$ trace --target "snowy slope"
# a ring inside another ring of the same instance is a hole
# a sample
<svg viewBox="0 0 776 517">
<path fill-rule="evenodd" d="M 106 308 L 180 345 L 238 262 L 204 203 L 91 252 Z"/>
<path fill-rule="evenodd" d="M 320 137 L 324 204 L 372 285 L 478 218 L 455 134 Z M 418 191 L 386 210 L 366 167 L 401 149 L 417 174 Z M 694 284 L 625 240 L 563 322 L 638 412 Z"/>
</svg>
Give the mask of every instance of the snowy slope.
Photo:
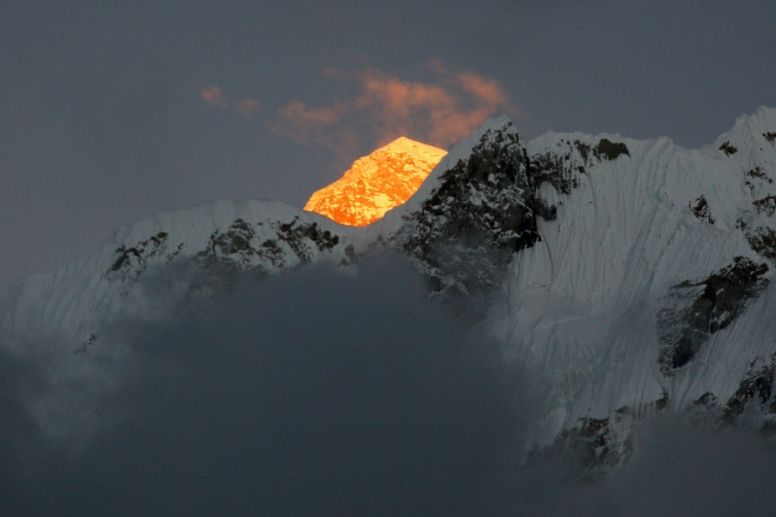
<svg viewBox="0 0 776 517">
<path fill-rule="evenodd" d="M 63 343 L 71 356 L 100 339 L 95 330 L 120 312 L 159 318 L 152 295 L 134 287 L 149 270 L 189 263 L 219 278 L 236 269 L 274 275 L 315 260 L 349 261 L 352 256 L 391 246 L 409 255 L 427 276 L 431 293 L 480 307 L 477 317 L 503 344 L 506 360 L 518 361 L 542 378 L 547 414 L 533 431 L 535 447 L 582 442 L 590 445 L 591 463 L 614 465 L 627 455 L 630 427 L 644 415 L 666 407 L 689 412 L 701 411 L 718 422 L 737 421 L 744 412 L 756 414 L 753 424 L 766 429 L 776 418 L 776 407 L 771 390 L 776 372 L 776 318 L 770 317 L 769 306 L 776 302 L 776 287 L 772 281 L 776 247 L 776 108 L 761 108 L 752 115 L 739 117 L 732 129 L 701 150 L 686 150 L 667 139 L 635 140 L 612 134 L 550 133 L 524 143 L 507 119 L 493 120 L 451 150 L 410 200 L 367 228 L 347 228 L 289 206 L 270 202 L 221 202 L 159 216 L 120 230 L 95 254 L 52 274 L 35 276 L 0 297 L 0 331 L 11 347 Z M 180 296 L 189 295 L 190 286 L 183 286 Z"/>
<path fill-rule="evenodd" d="M 27 405 L 41 430 L 53 438 L 65 438 L 71 443 L 86 439 L 93 430 L 93 417 L 105 398 L 109 397 L 120 381 L 117 375 L 128 356 L 127 345 L 105 337 L 111 324 L 118 319 L 137 318 L 152 321 L 163 319 L 179 304 L 208 298 L 216 290 L 227 288 L 237 277 L 232 273 L 244 271 L 260 275 L 284 273 L 306 263 L 322 260 L 348 261 L 343 237 L 349 232 L 325 218 L 282 203 L 265 201 L 217 201 L 212 203 L 179 211 L 164 213 L 118 230 L 97 252 L 53 273 L 34 276 L 0 295 L 0 343 L 8 352 L 24 357 L 34 357 L 46 376 L 47 389 L 40 395 L 30 395 Z M 164 275 L 153 282 L 141 282 L 148 275 Z"/>
<path fill-rule="evenodd" d="M 217 201 L 212 203 L 179 211 L 161 213 L 151 218 L 120 229 L 95 253 L 53 273 L 34 276 L 3 294 L 0 300 L 0 328 L 9 343 L 17 342 L 21 334 L 25 341 L 42 342 L 52 341 L 87 343 L 98 326 L 114 317 L 120 310 L 127 314 L 146 312 L 151 318 L 153 305 L 145 294 L 134 289 L 135 284 L 149 270 L 188 258 L 204 267 L 212 264 L 260 273 L 280 273 L 307 262 L 323 259 L 339 260 L 344 256 L 341 236 L 349 231 L 324 218 L 282 203 L 265 201 Z"/>
<path fill-rule="evenodd" d="M 524 145 L 525 159 L 490 166 L 512 168 L 527 181 L 512 204 L 522 203 L 532 207 L 511 230 L 528 231 L 525 219 L 535 220 L 538 237 L 513 246 L 514 255 L 501 280 L 500 296 L 493 302 L 487 316 L 488 329 L 505 344 L 505 354 L 545 378 L 547 393 L 547 416 L 535 431 L 534 445 L 545 446 L 571 435 L 602 437 L 616 453 L 592 461 L 617 464 L 627 450 L 629 437 L 616 427 L 667 406 L 680 411 L 692 411 L 701 406 L 726 421 L 734 421 L 748 408 L 760 413 L 755 425 L 769 427 L 776 411 L 771 390 L 774 372 L 771 357 L 776 351 L 776 325 L 767 308 L 776 301 L 776 288 L 771 282 L 775 247 L 776 109 L 762 107 L 753 115 L 740 117 L 732 129 L 701 150 L 683 149 L 667 139 L 635 140 L 611 134 L 548 133 Z M 416 196 L 371 229 L 403 249 L 421 220 L 430 216 L 436 226 L 447 224 L 459 206 L 478 207 L 489 184 L 466 181 L 466 195 L 452 200 L 442 212 L 427 202 L 444 189 L 444 171 L 475 156 L 478 142 L 499 140 L 515 131 L 500 119 L 477 131 L 468 141 L 451 150 Z M 415 255 L 432 280 L 442 271 L 454 279 L 461 277 L 423 250 Z M 455 257 L 473 253 L 473 246 L 444 228 L 445 246 L 458 246 Z M 499 239 L 486 234 L 487 247 L 492 250 Z M 472 229 L 471 220 L 460 225 Z"/>
<path fill-rule="evenodd" d="M 776 111 L 763 109 L 751 119 L 739 119 L 733 131 L 719 139 L 740 146 L 739 154 L 728 156 L 715 146 L 699 151 L 683 150 L 665 139 L 636 141 L 611 135 L 547 135 L 528 144 L 529 155 L 554 151 L 565 140 L 595 141 L 604 136 L 625 143 L 631 155 L 589 167 L 571 196 L 561 196 L 547 187 L 546 195 L 559 204 L 557 221 L 539 223 L 542 241 L 515 260 L 507 283 L 504 304 L 492 319 L 493 331 L 514 345 L 510 352 L 553 379 L 555 407 L 543 436 L 551 436 L 583 417 L 605 418 L 618 408 L 648 406 L 667 396 L 669 405 L 682 410 L 708 391 L 726 401 L 734 392 L 752 360 L 775 353 L 772 322 L 763 312 L 774 292 L 770 285 L 734 323 L 711 336 L 694 361 L 670 376 L 658 369 L 660 347 L 659 312 L 666 308 L 673 285 L 702 279 L 732 263 L 736 256 L 748 257 L 756 263 L 769 262 L 752 249 L 738 221 L 750 219 L 771 227 L 774 223 L 752 209 L 753 201 L 766 194 L 769 184 L 759 185 L 754 193 L 746 185 L 746 173 L 758 164 L 769 176 L 776 176 L 773 164 L 776 148 L 755 133 L 742 133 L 741 129 L 760 121 L 759 134 L 776 126 Z M 697 218 L 690 207 L 699 196 L 706 198 L 714 223 Z"/>
</svg>

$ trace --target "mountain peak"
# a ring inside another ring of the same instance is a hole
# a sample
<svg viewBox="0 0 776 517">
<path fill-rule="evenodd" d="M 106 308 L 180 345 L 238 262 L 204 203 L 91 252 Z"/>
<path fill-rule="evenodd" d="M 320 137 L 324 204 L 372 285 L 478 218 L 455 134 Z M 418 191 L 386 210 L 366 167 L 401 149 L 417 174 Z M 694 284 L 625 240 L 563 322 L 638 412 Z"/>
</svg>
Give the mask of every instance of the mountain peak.
<svg viewBox="0 0 776 517">
<path fill-rule="evenodd" d="M 115 350 L 109 331 L 119 317 L 161 322 L 171 310 L 231 289 L 238 273 L 281 274 L 320 260 L 349 267 L 383 248 L 408 256 L 425 278 L 428 292 L 463 319 L 476 321 L 503 350 L 506 358 L 534 375 L 540 418 L 525 425 L 530 455 L 580 453 L 593 476 L 621 465 L 634 450 L 633 429 L 652 414 L 670 409 L 714 426 L 745 425 L 771 435 L 776 427 L 776 319 L 770 317 L 776 298 L 776 109 L 760 108 L 755 114 L 739 117 L 732 129 L 701 150 L 685 149 L 664 138 L 637 141 L 614 134 L 549 133 L 526 143 L 507 119 L 494 119 L 446 152 L 402 136 L 354 162 L 341 179 L 313 194 L 305 208 L 344 224 L 360 227 L 382 218 L 368 229 L 347 228 L 281 203 L 221 201 L 182 211 L 162 214 L 120 230 L 99 252 L 53 274 L 32 278 L 0 297 L 0 336 L 15 352 L 30 344 L 33 355 L 50 345 L 62 383 L 82 378 L 84 372 L 96 372 L 95 378 L 112 380 L 102 366 Z M 42 420 L 38 423 L 59 433 L 57 425 Z M 383 217 L 385 211 L 402 202 L 402 206 Z"/>
<path fill-rule="evenodd" d="M 432 170 L 447 153 L 442 149 L 402 136 L 356 160 L 340 179 L 313 193 L 303 209 L 321 214 L 341 224 L 352 226 L 365 226 L 381 218 L 389 210 L 407 201 L 421 185 Z"/>
<path fill-rule="evenodd" d="M 423 153 L 424 152 L 436 154 L 445 153 L 444 150 L 435 146 L 418 141 L 405 136 L 400 136 L 375 150 L 374 152 L 381 151 L 388 151 L 396 153 L 405 152 L 411 154 Z"/>
</svg>

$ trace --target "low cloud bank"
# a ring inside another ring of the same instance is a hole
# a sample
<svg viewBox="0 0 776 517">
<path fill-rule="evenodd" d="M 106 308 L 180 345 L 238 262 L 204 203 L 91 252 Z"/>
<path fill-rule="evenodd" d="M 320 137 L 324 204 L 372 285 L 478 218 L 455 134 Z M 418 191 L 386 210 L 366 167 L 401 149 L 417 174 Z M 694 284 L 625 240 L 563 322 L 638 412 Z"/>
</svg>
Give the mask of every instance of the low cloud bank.
<svg viewBox="0 0 776 517">
<path fill-rule="evenodd" d="M 738 433 L 706 434 L 665 419 L 640 433 L 639 448 L 629 467 L 605 481 L 583 486 L 573 481 L 578 473 L 571 463 L 529 469 L 521 465 L 525 429 L 539 413 L 529 375 L 503 363 L 496 346 L 474 330 L 462 328 L 439 307 L 426 301 L 419 279 L 395 260 L 362 264 L 356 276 L 325 268 L 311 268 L 279 278 L 238 277 L 231 292 L 177 310 L 163 322 L 123 321 L 110 331 L 106 342 L 123 343 L 131 352 L 125 361 L 110 367 L 120 387 L 105 396 L 93 414 L 94 431 L 76 448 L 43 437 L 29 418 L 26 402 L 46 389 L 45 369 L 33 362 L 0 357 L 0 434 L 0 514 L 9 515 L 478 515 L 707 515 L 754 514 L 775 507 L 776 467 L 772 450 L 761 439 Z"/>
</svg>

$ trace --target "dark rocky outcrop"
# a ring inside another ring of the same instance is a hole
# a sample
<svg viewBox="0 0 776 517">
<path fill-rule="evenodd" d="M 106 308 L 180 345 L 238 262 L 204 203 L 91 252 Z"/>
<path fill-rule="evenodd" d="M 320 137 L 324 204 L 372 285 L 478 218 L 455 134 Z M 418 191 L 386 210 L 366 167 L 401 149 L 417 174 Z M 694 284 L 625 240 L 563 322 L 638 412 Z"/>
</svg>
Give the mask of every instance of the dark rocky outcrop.
<svg viewBox="0 0 776 517">
<path fill-rule="evenodd" d="M 690 208 L 693 213 L 695 217 L 707 223 L 714 224 L 714 220 L 711 215 L 708 203 L 703 195 L 690 202 Z"/>
<path fill-rule="evenodd" d="M 224 232 L 214 232 L 210 237 L 208 246 L 206 250 L 200 252 L 200 256 L 220 257 L 235 256 L 239 256 L 243 263 L 247 262 L 251 255 L 257 254 L 257 250 L 252 247 L 252 241 L 256 233 L 254 228 L 241 219 L 236 219 Z"/>
<path fill-rule="evenodd" d="M 697 410 L 710 411 L 717 407 L 719 405 L 719 401 L 718 397 L 714 394 L 710 392 L 706 392 L 691 404 L 689 409 L 693 411 Z"/>
<path fill-rule="evenodd" d="M 218 229 L 210 235 L 206 247 L 193 255 L 193 263 L 204 269 L 213 269 L 213 273 L 245 270 L 261 274 L 271 270 L 281 270 L 311 261 L 315 252 L 331 251 L 339 242 L 339 237 L 328 230 L 321 230 L 317 223 L 303 223 L 297 216 L 288 222 L 274 222 L 270 221 L 251 224 L 240 218 L 236 219 L 225 229 Z M 169 263 L 181 254 L 184 244 L 180 243 L 176 246 L 169 246 L 169 235 L 165 232 L 158 233 L 131 246 L 121 245 L 116 251 L 116 257 L 106 274 L 107 278 L 121 280 L 133 285 L 151 264 L 157 265 Z"/>
<path fill-rule="evenodd" d="M 765 173 L 760 165 L 756 165 L 746 173 L 745 185 L 752 191 L 755 187 L 755 183 L 765 184 L 763 183 L 773 184 L 773 180 Z"/>
<path fill-rule="evenodd" d="M 725 141 L 717 148 L 728 156 L 730 156 L 734 154 L 738 151 L 737 147 L 733 146 L 729 141 Z"/>
<path fill-rule="evenodd" d="M 593 149 L 593 154 L 599 159 L 614 160 L 622 155 L 630 156 L 629 150 L 625 144 L 621 142 L 613 142 L 603 137 Z"/>
<path fill-rule="evenodd" d="M 574 140 L 574 145 L 577 150 L 582 157 L 585 163 L 587 163 L 589 155 L 590 155 L 591 147 L 590 145 L 584 142 L 578 140 Z"/>
<path fill-rule="evenodd" d="M 419 210 L 407 216 L 409 231 L 400 236 L 401 246 L 409 255 L 420 260 L 421 266 L 428 278 L 432 292 L 468 295 L 479 299 L 486 297 L 500 283 L 503 273 L 515 252 L 533 245 L 539 238 L 536 226 L 534 186 L 529 176 L 525 151 L 510 125 L 500 130 L 489 130 L 475 147 L 467 160 L 461 160 L 440 176 L 440 184 L 422 204 Z"/>
<path fill-rule="evenodd" d="M 748 301 L 756 295 L 768 282 L 762 277 L 768 270 L 767 264 L 757 264 L 745 257 L 736 257 L 732 264 L 712 274 L 707 278 L 698 282 L 687 281 L 675 286 L 666 301 L 669 306 L 660 311 L 658 318 L 658 328 L 660 336 L 661 348 L 659 358 L 660 368 L 663 373 L 668 374 L 690 362 L 710 336 L 733 322 L 744 310 Z"/>
<path fill-rule="evenodd" d="M 539 198 L 538 189 L 546 181 L 562 193 L 569 193 L 576 185 L 575 172 L 569 168 L 568 156 L 546 154 L 529 158 L 513 127 L 509 124 L 500 129 L 488 130 L 466 160 L 461 160 L 439 176 L 439 186 L 423 201 L 418 210 L 405 216 L 407 225 L 396 235 L 401 249 L 417 260 L 428 279 L 432 293 L 457 296 L 464 295 L 484 310 L 487 306 L 476 302 L 487 301 L 495 288 L 499 286 L 514 253 L 534 245 L 540 238 L 537 228 L 537 217 L 555 219 L 556 207 Z"/>
<path fill-rule="evenodd" d="M 570 194 L 572 190 L 578 186 L 578 180 L 577 173 L 585 173 L 585 167 L 572 165 L 570 152 L 564 154 L 545 152 L 547 153 L 529 156 L 527 166 L 529 173 L 534 185 L 539 186 L 545 182 L 549 183 L 559 192 L 563 194 Z"/>
<path fill-rule="evenodd" d="M 212 266 L 217 263 L 243 270 L 252 270 L 260 274 L 269 266 L 280 270 L 289 266 L 287 254 L 282 244 L 288 245 L 298 262 L 306 263 L 311 260 L 312 246 L 319 251 L 330 250 L 339 243 L 339 237 L 327 230 L 321 231 L 316 223 L 301 223 L 297 216 L 292 221 L 283 223 L 279 222 L 268 222 L 251 225 L 241 219 L 236 219 L 227 229 L 214 232 L 210 237 L 208 246 L 195 256 L 203 265 Z M 257 229 L 268 225 L 277 237 L 257 242 Z"/>
<path fill-rule="evenodd" d="M 167 232 L 159 232 L 145 240 L 140 241 L 131 246 L 123 245 L 116 249 L 116 256 L 115 260 L 106 273 L 106 277 L 131 281 L 137 280 L 146 268 L 148 261 L 153 258 L 163 256 L 167 261 L 171 260 L 180 253 L 181 246 L 168 251 L 166 244 L 168 237 Z"/>
<path fill-rule="evenodd" d="M 484 312 L 491 295 L 502 282 L 504 274 L 515 253 L 534 245 L 540 238 L 537 228 L 537 218 L 552 220 L 557 217 L 557 207 L 541 197 L 541 186 L 548 183 L 560 195 L 569 195 L 579 184 L 579 180 L 596 161 L 614 160 L 623 155 L 631 156 L 625 143 L 601 139 L 594 145 L 577 140 L 573 141 L 562 139 L 540 153 L 528 154 L 511 124 L 501 128 L 488 130 L 473 149 L 469 157 L 439 175 L 439 184 L 421 204 L 419 209 L 405 216 L 406 223 L 396 239 L 400 248 L 418 261 L 428 280 L 432 293 L 465 297 Z"/>
<path fill-rule="evenodd" d="M 584 161 L 586 165 L 590 156 L 594 157 L 599 160 L 605 159 L 610 161 L 615 159 L 622 155 L 630 156 L 629 150 L 625 144 L 621 142 L 613 142 L 603 137 L 595 146 L 591 146 L 590 144 L 576 140 L 572 142 Z"/>
<path fill-rule="evenodd" d="M 760 213 L 764 213 L 769 216 L 773 216 L 776 211 L 776 196 L 768 195 L 763 198 L 756 200 L 752 203 L 756 210 Z"/>
<path fill-rule="evenodd" d="M 768 359 L 759 357 L 752 361 L 747 372 L 741 379 L 735 392 L 724 402 L 711 392 L 707 392 L 696 400 L 688 409 L 691 421 L 718 428 L 739 425 L 746 414 L 747 423 L 765 434 L 772 435 L 776 429 L 776 392 L 773 387 L 776 380 L 776 353 Z"/>
<path fill-rule="evenodd" d="M 774 393 L 774 377 L 776 373 L 776 363 L 773 357 L 768 363 L 758 367 L 756 366 L 757 360 L 753 362 L 747 375 L 742 379 L 736 392 L 730 397 L 725 406 L 722 417 L 725 422 L 734 423 L 736 418 L 743 414 L 746 409 L 753 405 L 757 405 L 757 411 L 762 414 L 776 414 L 776 401 L 773 397 Z"/>
<path fill-rule="evenodd" d="M 605 418 L 581 418 L 575 426 L 562 432 L 554 446 L 575 456 L 580 463 L 587 476 L 605 473 L 610 470 L 624 463 L 632 455 L 633 445 L 632 435 L 629 429 L 622 429 L 623 420 L 632 420 L 632 411 L 628 408 L 620 408 L 612 416 Z"/>
<path fill-rule="evenodd" d="M 763 136 L 771 143 L 776 143 L 776 131 L 771 131 L 763 133 Z"/>
<path fill-rule="evenodd" d="M 550 446 L 533 450 L 529 455 L 529 461 L 540 463 L 556 458 L 575 459 L 582 471 L 582 479 L 595 479 L 606 475 L 614 469 L 626 463 L 634 451 L 634 428 L 641 419 L 661 412 L 665 407 L 668 398 L 661 397 L 638 414 L 631 407 L 625 406 L 616 410 L 609 415 L 601 418 L 585 417 L 578 419 L 575 425 L 562 431 Z"/>
<path fill-rule="evenodd" d="M 288 244 L 300 260 L 305 263 L 309 262 L 311 258 L 309 251 L 303 244 L 307 239 L 320 251 L 332 250 L 339 242 L 339 237 L 327 230 L 321 230 L 317 223 L 300 223 L 299 218 L 294 218 L 291 222 L 285 223 L 278 223 L 275 228 L 279 240 Z"/>
<path fill-rule="evenodd" d="M 751 230 L 746 231 L 745 235 L 752 249 L 761 255 L 772 260 L 776 260 L 776 231 L 769 227 L 759 226 Z"/>
</svg>

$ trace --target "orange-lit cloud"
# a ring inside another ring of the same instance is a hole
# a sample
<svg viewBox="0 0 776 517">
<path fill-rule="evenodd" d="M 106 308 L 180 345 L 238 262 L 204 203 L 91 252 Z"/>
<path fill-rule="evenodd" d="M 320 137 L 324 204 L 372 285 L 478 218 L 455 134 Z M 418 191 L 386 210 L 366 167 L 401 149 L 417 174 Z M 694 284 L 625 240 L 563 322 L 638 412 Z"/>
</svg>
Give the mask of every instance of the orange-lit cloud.
<svg viewBox="0 0 776 517">
<path fill-rule="evenodd" d="M 310 107 L 299 101 L 292 101 L 279 110 L 277 119 L 269 125 L 274 132 L 301 144 L 308 144 L 327 149 L 339 155 L 342 160 L 351 158 L 357 147 L 357 136 L 351 127 L 339 125 L 348 108 L 343 104 L 334 104 L 330 106 Z"/>
<path fill-rule="evenodd" d="M 309 107 L 299 101 L 292 101 L 280 110 L 281 115 L 287 120 L 297 122 L 301 124 L 317 126 L 329 126 L 337 123 L 344 114 L 346 110 L 345 105 L 337 104 L 331 106 L 315 107 Z"/>
<path fill-rule="evenodd" d="M 220 107 L 227 107 L 228 103 L 219 85 L 212 85 L 205 88 L 200 91 L 200 96 L 202 100 L 209 104 L 213 106 Z"/>
<path fill-rule="evenodd" d="M 335 150 L 338 139 L 347 137 L 352 143 L 355 133 L 368 133 L 373 141 L 368 144 L 381 144 L 403 135 L 435 145 L 445 147 L 462 139 L 489 118 L 507 111 L 514 111 L 504 90 L 498 81 L 473 72 L 451 74 L 441 61 L 431 61 L 428 67 L 435 76 L 431 81 L 412 81 L 374 69 L 368 69 L 354 74 L 327 68 L 325 76 L 339 80 L 355 82 L 357 89 L 355 94 L 330 105 L 310 106 L 298 100 L 292 101 L 279 110 L 277 120 L 273 126 L 275 131 L 298 142 L 320 145 Z"/>
<path fill-rule="evenodd" d="M 462 139 L 492 116 L 508 109 L 507 96 L 498 82 L 471 72 L 460 74 L 451 80 L 445 77 L 443 81 L 428 83 L 408 81 L 376 71 L 366 71 L 361 77 L 363 92 L 356 102 L 358 106 L 372 112 L 379 125 L 379 136 L 381 140 L 388 140 L 400 134 L 413 134 L 430 143 L 444 147 Z"/>
<path fill-rule="evenodd" d="M 466 72 L 458 75 L 457 77 L 463 89 L 488 106 L 497 106 L 506 105 L 507 101 L 507 97 L 501 85 L 495 80 L 487 78 L 472 72 Z"/>
<path fill-rule="evenodd" d="M 259 111 L 261 107 L 260 103 L 257 99 L 253 98 L 246 98 L 237 102 L 235 106 L 238 111 L 247 116 L 255 113 Z"/>
</svg>

